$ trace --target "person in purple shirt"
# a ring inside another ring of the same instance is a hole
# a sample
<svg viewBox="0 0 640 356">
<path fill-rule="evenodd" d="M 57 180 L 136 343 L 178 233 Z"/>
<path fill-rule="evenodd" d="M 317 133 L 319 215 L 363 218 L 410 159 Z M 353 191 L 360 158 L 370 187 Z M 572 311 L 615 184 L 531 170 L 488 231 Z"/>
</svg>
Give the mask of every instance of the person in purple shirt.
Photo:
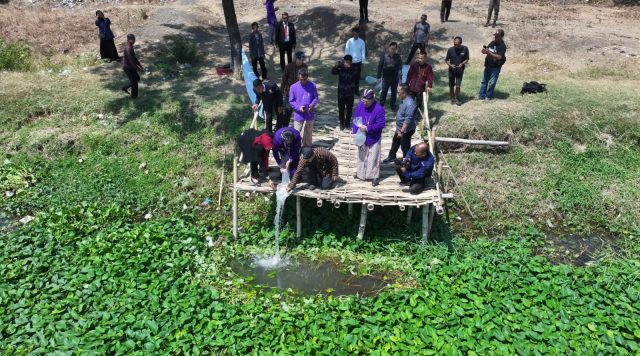
<svg viewBox="0 0 640 356">
<path fill-rule="evenodd" d="M 294 112 L 294 128 L 302 134 L 302 147 L 310 147 L 312 144 L 312 133 L 315 116 L 316 108 L 318 104 L 319 98 L 315 83 L 308 80 L 308 72 L 306 68 L 303 68 L 298 71 L 298 77 L 299 81 L 293 84 L 289 90 L 289 102 Z"/>
<path fill-rule="evenodd" d="M 273 155 L 283 175 L 286 169 L 287 170 L 290 178 L 293 177 L 298 166 L 300 158 L 300 154 L 302 143 L 302 139 L 300 133 L 292 127 L 284 127 L 275 132 L 273 144 Z"/>
<path fill-rule="evenodd" d="M 385 127 L 385 111 L 382 105 L 375 101 L 373 89 L 365 89 L 360 102 L 357 106 L 354 113 L 354 121 L 352 125 L 352 131 L 355 135 L 359 130 L 365 133 L 366 137 L 364 144 L 359 147 L 357 161 L 357 173 L 354 177 L 361 180 L 371 180 L 374 187 L 379 184 L 381 149 L 381 139 L 382 133 Z"/>
<path fill-rule="evenodd" d="M 276 12 L 279 8 L 274 7 L 274 2 L 277 0 L 266 0 L 265 3 L 267 15 L 267 20 L 269 27 L 268 34 L 270 41 L 270 45 L 275 45 L 275 30 L 277 25 L 277 21 Z"/>
</svg>

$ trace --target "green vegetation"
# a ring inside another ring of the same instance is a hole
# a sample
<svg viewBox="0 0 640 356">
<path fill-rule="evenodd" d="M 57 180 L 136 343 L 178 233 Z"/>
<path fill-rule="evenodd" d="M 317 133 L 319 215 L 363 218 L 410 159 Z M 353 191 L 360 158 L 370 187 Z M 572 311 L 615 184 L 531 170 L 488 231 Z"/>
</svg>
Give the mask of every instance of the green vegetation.
<svg viewBox="0 0 640 356">
<path fill-rule="evenodd" d="M 498 86 L 507 99 L 457 113 L 444 103 L 445 92 L 440 85 L 434 94 L 433 110 L 440 134 L 495 139 L 510 138 L 514 144 L 509 152 L 472 151 L 445 155 L 481 227 L 489 236 L 436 219 L 437 244 L 419 244 L 418 215 L 407 227 L 398 209 L 377 209 L 370 215 L 369 241 L 355 241 L 354 221 L 328 204 L 317 210 L 312 202 L 304 202 L 305 223 L 302 240 L 285 228 L 283 242 L 288 254 L 340 261 L 345 269 L 357 274 L 394 270 L 396 283 L 375 298 L 298 296 L 285 291 L 258 291 L 229 268 L 230 258 L 265 252 L 271 248 L 273 203 L 260 196 L 241 198 L 241 237 L 234 241 L 230 232 L 230 201 L 227 193 L 219 210 L 198 207 L 203 198 L 216 196 L 223 161 L 230 168 L 233 139 L 248 122 L 250 111 L 246 98 L 227 91 L 232 83 L 218 78 L 202 83 L 200 74 L 191 73 L 166 80 L 157 72 L 144 76 L 139 100 L 131 100 L 118 92 L 123 73 L 106 63 L 66 75 L 28 72 L 4 74 L 0 87 L 0 188 L 15 191 L 15 196 L 0 198 L 0 213 L 14 222 L 0 231 L 0 353 L 50 353 L 265 353 L 431 353 L 436 354 L 637 353 L 640 341 L 639 225 L 640 183 L 638 101 L 633 85 L 627 80 L 602 81 L 596 94 L 590 74 L 573 78 L 544 78 L 552 91 L 548 96 L 518 97 L 519 82 L 505 75 Z M 615 253 L 595 255 L 590 268 L 553 264 L 538 253 L 544 244 L 546 222 L 579 231 L 606 230 L 617 234 Z M 477 90 L 479 72 L 470 69 L 465 93 Z M 23 226 L 14 221 L 28 214 L 37 219 Z M 461 201 L 455 201 L 450 213 L 463 215 Z M 207 248 L 206 236 L 222 242 L 219 247 Z M 284 219 L 292 222 L 293 209 L 288 207 Z"/>
<path fill-rule="evenodd" d="M 33 62 L 31 50 L 27 45 L 20 43 L 10 43 L 0 39 L 0 70 L 23 71 L 31 69 Z"/>
<path fill-rule="evenodd" d="M 172 35 L 166 37 L 166 43 L 162 45 L 159 55 L 162 61 L 172 64 L 177 62 L 181 63 L 196 64 L 202 60 L 202 55 L 199 51 L 196 42 L 189 38 L 181 35 Z"/>
</svg>

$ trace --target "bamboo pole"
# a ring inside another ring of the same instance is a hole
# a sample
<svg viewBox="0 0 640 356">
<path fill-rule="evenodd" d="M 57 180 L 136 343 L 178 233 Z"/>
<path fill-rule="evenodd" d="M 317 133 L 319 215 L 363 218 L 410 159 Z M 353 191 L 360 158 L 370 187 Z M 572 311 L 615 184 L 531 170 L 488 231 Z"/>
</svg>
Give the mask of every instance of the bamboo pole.
<svg viewBox="0 0 640 356">
<path fill-rule="evenodd" d="M 351 218 L 353 214 L 353 203 L 348 203 L 348 216 Z"/>
<path fill-rule="evenodd" d="M 236 184 L 238 180 L 238 165 L 237 158 L 234 154 L 233 167 L 233 232 L 234 238 L 238 239 L 238 211 L 237 207 L 238 203 L 237 191 Z"/>
<path fill-rule="evenodd" d="M 434 214 L 436 210 L 436 206 L 435 205 L 433 206 L 430 204 L 428 205 L 429 209 L 429 216 L 427 236 L 427 240 L 429 239 L 431 230 L 432 230 L 433 226 L 433 222 Z"/>
<path fill-rule="evenodd" d="M 429 212 L 431 204 L 427 204 L 429 205 L 424 205 L 422 208 L 422 239 L 423 243 L 428 241 L 429 223 Z"/>
<path fill-rule="evenodd" d="M 361 212 L 359 228 L 358 237 L 357 235 L 358 240 L 362 240 L 363 239 L 366 225 L 367 215 L 367 204 L 363 203 L 361 208 Z"/>
<path fill-rule="evenodd" d="M 435 140 L 437 142 L 447 142 L 451 143 L 470 144 L 478 145 L 501 146 L 509 146 L 511 143 L 504 141 L 495 141 L 479 140 L 475 140 L 458 138 L 440 137 L 436 137 Z"/>
<path fill-rule="evenodd" d="M 412 219 L 413 211 L 413 206 L 411 206 L 408 208 L 406 220 L 406 224 L 409 225 Z"/>
<path fill-rule="evenodd" d="M 219 188 L 218 203 L 218 207 L 220 207 L 221 203 L 221 199 L 223 190 L 224 182 L 225 167 L 226 155 L 226 148 L 225 148 L 223 156 L 223 163 L 221 173 L 220 184 Z"/>
<path fill-rule="evenodd" d="M 296 234 L 297 238 L 301 238 L 301 224 L 302 226 L 301 217 L 301 200 L 300 196 L 296 196 Z"/>
</svg>

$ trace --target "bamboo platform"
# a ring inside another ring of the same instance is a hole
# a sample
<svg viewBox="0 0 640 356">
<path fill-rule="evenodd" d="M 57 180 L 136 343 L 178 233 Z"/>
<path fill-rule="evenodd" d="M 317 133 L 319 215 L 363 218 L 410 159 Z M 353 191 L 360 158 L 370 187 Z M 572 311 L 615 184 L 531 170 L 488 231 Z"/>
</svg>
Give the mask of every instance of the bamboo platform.
<svg viewBox="0 0 640 356">
<path fill-rule="evenodd" d="M 380 185 L 373 187 L 370 181 L 361 181 L 355 178 L 358 147 L 354 144 L 351 130 L 341 131 L 338 127 L 338 117 L 319 113 L 316 118 L 313 135 L 313 145 L 329 148 L 339 161 L 339 175 L 345 181 L 335 185 L 333 189 L 326 190 L 316 189 L 311 190 L 307 183 L 299 183 L 291 194 L 297 201 L 297 234 L 301 234 L 300 198 L 315 199 L 318 207 L 326 203 L 331 204 L 337 208 L 344 204 L 348 206 L 350 217 L 352 214 L 353 204 L 361 204 L 359 239 L 363 238 L 366 222 L 367 211 L 371 211 L 377 206 L 397 206 L 402 211 L 407 210 L 407 220 L 411 219 L 413 208 L 422 208 L 423 221 L 422 238 L 428 241 L 434 213 L 443 214 L 443 199 L 451 197 L 451 194 L 443 194 L 438 183 L 438 163 L 434 168 L 434 185 L 417 195 L 410 194 L 407 186 L 401 186 L 393 163 L 380 164 Z M 251 183 L 246 170 L 240 178 L 237 174 L 238 163 L 234 167 L 234 233 L 237 237 L 237 192 L 274 193 L 265 181 L 259 186 L 255 186 Z M 392 138 L 395 128 L 395 117 L 387 117 L 386 127 L 382 137 L 382 149 L 381 158 L 385 158 L 391 145 Z M 425 140 L 429 142 L 431 151 L 433 154 L 435 140 L 425 112 L 422 123 L 412 138 L 412 145 L 420 140 L 421 127 L 426 127 L 427 136 Z M 276 163 L 271 155 L 269 175 L 275 183 L 280 183 L 280 173 Z M 256 115 L 251 126 L 262 126 L 257 124 Z M 428 97 L 424 97 L 424 102 L 428 102 Z"/>
</svg>

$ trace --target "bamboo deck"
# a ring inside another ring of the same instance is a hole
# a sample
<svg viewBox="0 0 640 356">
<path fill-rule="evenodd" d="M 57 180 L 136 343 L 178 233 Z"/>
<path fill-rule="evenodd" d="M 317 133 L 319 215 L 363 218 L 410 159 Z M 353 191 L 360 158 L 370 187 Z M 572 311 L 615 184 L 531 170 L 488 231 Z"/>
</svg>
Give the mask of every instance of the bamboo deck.
<svg viewBox="0 0 640 356">
<path fill-rule="evenodd" d="M 442 196 L 437 189 L 426 190 L 417 195 L 413 195 L 408 192 L 408 187 L 399 185 L 400 180 L 395 171 L 393 163 L 385 164 L 381 163 L 380 182 L 379 186 L 373 187 L 370 182 L 355 179 L 356 166 L 357 146 L 353 144 L 353 136 L 350 131 L 340 131 L 337 127 L 337 118 L 326 115 L 319 115 L 316 119 L 314 128 L 313 145 L 326 147 L 331 150 L 338 159 L 340 177 L 346 182 L 337 184 L 333 189 L 327 190 L 314 189 L 310 191 L 308 183 L 299 183 L 291 195 L 334 203 L 358 203 L 388 206 L 419 207 L 426 204 L 439 204 Z M 264 181 L 259 187 L 254 186 L 247 177 L 243 177 L 236 184 L 236 188 L 240 191 L 267 193 L 273 192 Z M 382 138 L 382 158 L 386 157 L 390 147 L 395 125 L 395 118 L 387 118 L 387 125 Z M 280 183 L 280 173 L 272 156 L 270 162 L 270 176 L 274 182 Z M 419 139 L 417 132 L 415 136 L 414 141 Z"/>
</svg>

